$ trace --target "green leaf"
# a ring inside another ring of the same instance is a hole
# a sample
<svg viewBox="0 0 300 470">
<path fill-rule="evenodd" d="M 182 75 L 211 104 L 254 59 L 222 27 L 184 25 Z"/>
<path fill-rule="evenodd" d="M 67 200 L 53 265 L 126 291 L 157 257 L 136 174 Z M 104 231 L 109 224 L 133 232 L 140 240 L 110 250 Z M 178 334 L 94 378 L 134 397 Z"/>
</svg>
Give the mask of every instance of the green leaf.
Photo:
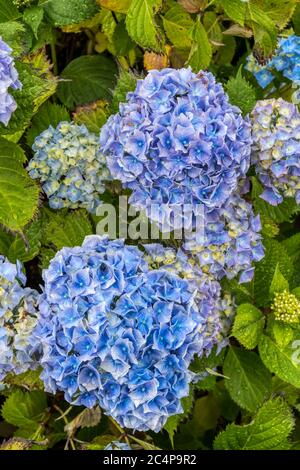
<svg viewBox="0 0 300 470">
<path fill-rule="evenodd" d="M 194 23 L 191 17 L 179 4 L 175 4 L 171 9 L 167 11 L 163 17 L 163 23 L 166 34 L 169 40 L 176 48 L 181 49 L 189 49 L 191 46 L 191 40 L 189 32 L 193 27 Z"/>
<path fill-rule="evenodd" d="M 38 255 L 41 247 L 42 228 L 41 219 L 36 219 L 24 228 L 23 232 L 23 236 L 15 235 L 17 236 L 11 235 L 10 238 L 10 242 L 5 252 L 2 253 L 12 262 L 14 263 L 18 260 L 22 262 L 26 262 L 31 260 Z"/>
<path fill-rule="evenodd" d="M 28 175 L 23 166 L 25 156 L 21 148 L 13 143 L 0 138 L 0 223 L 9 229 L 18 232 L 22 232 L 23 227 L 32 219 L 37 209 L 39 196 L 39 189 L 37 185 Z"/>
<path fill-rule="evenodd" d="M 68 110 L 63 106 L 55 104 L 48 101 L 42 105 L 35 116 L 33 117 L 31 125 L 26 134 L 27 142 L 28 146 L 32 146 L 36 137 L 46 130 L 51 124 L 54 128 L 62 121 L 70 121 L 70 116 Z"/>
<path fill-rule="evenodd" d="M 127 12 L 132 0 L 97 0 L 98 3 L 105 8 L 113 11 L 117 13 L 125 13 Z"/>
<path fill-rule="evenodd" d="M 87 235 L 91 235 L 93 233 L 93 229 L 90 221 L 89 221 L 87 213 L 83 210 L 78 210 L 67 213 L 65 210 L 49 213 L 49 221 L 45 229 L 45 241 L 54 245 L 58 250 L 64 247 L 80 246 Z"/>
<path fill-rule="evenodd" d="M 195 25 L 192 30 L 190 34 L 192 41 L 192 45 L 189 57 L 187 63 L 192 68 L 195 73 L 197 73 L 201 70 L 209 67 L 212 57 L 212 48 L 208 38 L 207 33 L 203 25 L 199 20 Z"/>
<path fill-rule="evenodd" d="M 244 24 L 246 13 L 246 3 L 241 0 L 219 0 L 218 2 L 230 19 L 231 19 L 243 26 Z"/>
<path fill-rule="evenodd" d="M 156 23 L 153 15 L 158 11 L 162 4 L 162 0 L 132 0 L 131 4 L 128 10 L 126 18 L 126 26 L 129 34 L 134 41 L 143 48 L 152 50 L 157 52 L 161 52 L 161 46 Z"/>
<path fill-rule="evenodd" d="M 100 100 L 90 105 L 77 108 L 75 113 L 73 115 L 73 121 L 77 123 L 86 125 L 90 132 L 94 132 L 94 133 L 98 134 L 101 128 L 107 120 L 109 115 L 109 111 L 107 102 Z"/>
<path fill-rule="evenodd" d="M 175 415 L 169 417 L 165 425 L 164 424 L 164 429 L 167 431 L 173 448 L 174 448 L 174 436 L 177 430 L 179 425 L 188 415 L 191 411 L 193 406 L 194 398 L 194 394 L 192 386 L 188 397 L 184 397 L 181 401 L 181 402 L 183 409 L 183 413 Z"/>
<path fill-rule="evenodd" d="M 300 363 L 298 359 L 298 354 L 297 349 L 294 348 L 294 343 L 284 348 L 282 348 L 271 338 L 265 335 L 262 335 L 259 342 L 259 351 L 261 359 L 267 368 L 283 380 L 300 389 Z"/>
<path fill-rule="evenodd" d="M 234 105 L 239 107 L 242 111 L 244 115 L 250 113 L 254 107 L 256 103 L 256 96 L 254 88 L 250 85 L 248 81 L 243 77 L 240 68 L 236 76 L 231 78 L 226 85 L 226 90 L 229 96 L 230 102 Z"/>
<path fill-rule="evenodd" d="M 127 56 L 130 50 L 135 47 L 135 43 L 132 40 L 128 34 L 125 23 L 124 21 L 120 21 L 114 30 L 112 41 L 115 50 L 114 53 L 118 56 Z"/>
<path fill-rule="evenodd" d="M 271 297 L 273 297 L 275 293 L 279 292 L 288 291 L 289 291 L 289 283 L 282 274 L 279 267 L 279 263 L 277 263 L 272 281 L 271 283 L 269 292 Z"/>
<path fill-rule="evenodd" d="M 288 255 L 293 259 L 298 259 L 300 250 L 300 233 L 297 233 L 282 241 L 282 244 L 287 251 Z"/>
<path fill-rule="evenodd" d="M 275 320 L 272 325 L 272 331 L 276 342 L 281 349 L 284 349 L 294 338 L 294 332 L 293 328 L 289 325 L 281 321 Z"/>
<path fill-rule="evenodd" d="M 256 303 L 259 306 L 268 306 L 272 298 L 269 293 L 272 280 L 277 266 L 280 271 L 286 280 L 289 281 L 292 279 L 294 269 L 293 264 L 284 247 L 277 240 L 271 239 L 265 239 L 263 243 L 265 247 L 265 256 L 263 260 L 256 265 L 254 279 L 254 291 Z"/>
<path fill-rule="evenodd" d="M 12 373 L 6 375 L 4 382 L 7 384 L 25 388 L 27 390 L 43 390 L 44 385 L 40 378 L 41 368 L 36 370 L 30 370 L 24 373 L 16 375 Z"/>
<path fill-rule="evenodd" d="M 270 55 L 277 46 L 277 32 L 276 27 L 274 23 L 268 14 L 258 5 L 254 1 L 250 1 L 246 3 L 247 14 L 247 18 L 251 25 L 254 33 L 255 42 L 262 50 L 265 56 Z"/>
<path fill-rule="evenodd" d="M 256 353 L 247 351 L 234 347 L 230 347 L 224 363 L 223 370 L 224 375 L 229 378 L 225 382 L 225 386 L 231 397 L 238 405 L 247 410 L 253 412 L 261 405 L 270 392 L 271 388 L 271 375 L 261 361 L 259 357 Z"/>
<path fill-rule="evenodd" d="M 64 26 L 79 23 L 88 19 L 97 14 L 98 8 L 95 0 L 86 0 L 82 1 L 74 0 L 48 0 L 42 5 L 47 15 L 51 21 L 55 26 Z"/>
<path fill-rule="evenodd" d="M 111 107 L 112 113 L 117 113 L 119 109 L 119 104 L 126 101 L 127 92 L 134 91 L 136 87 L 137 81 L 136 77 L 131 73 L 124 70 L 121 70 L 119 78 L 118 78 L 116 86 L 113 92 L 113 97 Z"/>
<path fill-rule="evenodd" d="M 251 177 L 252 187 L 252 192 L 253 204 L 256 212 L 261 214 L 277 223 L 281 223 L 286 221 L 290 221 L 291 217 L 299 210 L 296 203 L 294 199 L 290 198 L 285 199 L 282 203 L 277 206 L 272 206 L 265 201 L 259 197 L 263 190 L 262 186 L 255 177 Z"/>
<path fill-rule="evenodd" d="M 12 0 L 0 0 L 0 23 L 3 23 L 9 21 L 15 20 L 21 17 L 20 13 L 13 3 Z"/>
<path fill-rule="evenodd" d="M 17 90 L 12 92 L 18 106 L 11 119 L 7 128 L 0 124 L 0 134 L 10 136 L 20 132 L 22 134 L 25 129 L 29 124 L 32 118 L 39 108 L 51 95 L 55 93 L 57 84 L 57 80 L 49 70 L 49 64 L 43 50 L 37 53 L 23 58 L 23 62 L 19 62 L 16 64 L 19 74 L 19 78 L 23 85 L 22 90 Z"/>
<path fill-rule="evenodd" d="M 46 395 L 44 392 L 40 391 L 24 392 L 20 390 L 16 390 L 10 394 L 4 403 L 1 410 L 2 416 L 7 422 L 21 428 L 34 428 L 42 419 L 46 411 L 47 406 Z"/>
<path fill-rule="evenodd" d="M 232 330 L 232 335 L 237 338 L 240 343 L 247 349 L 253 349 L 257 346 L 259 338 L 262 333 L 264 326 L 264 317 L 261 312 L 261 311 L 251 304 L 246 303 L 238 306 Z"/>
<path fill-rule="evenodd" d="M 38 31 L 42 21 L 43 20 L 44 12 L 43 8 L 40 6 L 34 6 L 29 8 L 28 8 L 24 11 L 23 16 L 24 22 L 30 26 L 37 40 L 38 36 Z"/>
<path fill-rule="evenodd" d="M 277 25 L 280 30 L 286 27 L 292 17 L 296 7 L 298 0 L 263 0 L 263 2 L 260 0 L 254 0 L 257 2 L 263 4 L 263 9 L 272 21 Z"/>
<path fill-rule="evenodd" d="M 15 58 L 28 51 L 31 45 L 31 41 L 29 33 L 26 34 L 26 29 L 24 25 L 17 21 L 8 21 L 10 22 L 0 23 L 0 36 L 13 50 Z"/>
<path fill-rule="evenodd" d="M 82 56 L 75 59 L 67 65 L 61 75 L 62 80 L 59 84 L 57 92 L 59 98 L 66 107 L 72 108 L 76 105 L 80 105 L 87 104 L 99 99 L 109 99 L 111 96 L 111 91 L 114 86 L 117 69 L 116 63 L 110 58 L 100 55 Z"/>
<path fill-rule="evenodd" d="M 294 426 L 294 421 L 292 413 L 287 404 L 278 397 L 265 403 L 257 413 L 249 425 L 239 426 L 232 424 L 228 425 L 225 431 L 221 432 L 214 441 L 214 450 L 274 450 L 289 449 L 290 445 L 288 441 L 288 437 Z"/>
</svg>

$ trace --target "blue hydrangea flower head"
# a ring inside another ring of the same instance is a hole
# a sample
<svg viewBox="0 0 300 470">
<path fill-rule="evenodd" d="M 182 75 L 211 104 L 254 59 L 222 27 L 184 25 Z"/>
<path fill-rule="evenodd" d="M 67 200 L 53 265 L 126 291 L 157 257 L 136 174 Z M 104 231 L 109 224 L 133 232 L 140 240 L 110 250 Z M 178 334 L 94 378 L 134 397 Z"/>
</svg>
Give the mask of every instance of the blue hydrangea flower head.
<svg viewBox="0 0 300 470">
<path fill-rule="evenodd" d="M 12 49 L 0 38 L 0 122 L 7 126 L 13 113 L 16 109 L 17 105 L 13 97 L 8 91 L 11 87 L 14 90 L 23 88 L 18 78 L 18 74 L 14 64 L 14 60 L 12 56 Z"/>
<path fill-rule="evenodd" d="M 54 209 L 67 208 L 75 209 L 80 207 L 94 213 L 101 202 L 98 195 L 105 191 L 105 181 L 110 177 L 107 169 L 105 159 L 99 150 L 98 137 L 87 129 L 85 125 L 79 125 L 68 122 L 61 122 L 55 129 L 51 126 L 36 138 L 32 148 L 35 153 L 28 166 L 29 175 L 33 178 L 41 181 L 43 190 L 48 197 L 50 207 Z"/>
<path fill-rule="evenodd" d="M 252 113 L 253 129 L 253 163 L 260 181 L 265 189 L 260 197 L 272 205 L 276 206 L 282 202 L 284 197 L 290 197 L 295 198 L 297 203 L 300 204 L 300 186 L 299 182 L 300 170 L 300 163 L 299 159 L 300 147 L 300 115 L 296 106 L 280 98 L 261 101 L 257 103 Z"/>
<path fill-rule="evenodd" d="M 286 78 L 300 85 L 300 36 L 290 35 L 289 37 L 280 39 L 276 50 L 273 56 L 264 65 L 260 65 L 252 54 L 247 58 L 247 63 L 245 68 L 253 74 L 262 88 L 265 88 L 274 80 L 276 71 L 281 73 Z"/>
<path fill-rule="evenodd" d="M 142 252 L 134 246 L 126 246 L 122 240 L 109 241 L 107 237 L 91 236 L 86 238 L 81 247 L 65 248 L 58 252 L 43 275 L 45 286 L 40 305 L 41 318 L 35 333 L 43 348 L 41 363 L 43 370 L 42 376 L 47 392 L 63 391 L 67 401 L 76 405 L 91 407 L 97 403 L 123 427 L 131 428 L 141 431 L 152 430 L 158 433 L 169 416 L 182 412 L 181 398 L 188 395 L 190 383 L 194 376 L 188 369 L 194 354 L 201 354 L 210 348 L 207 330 L 202 324 L 211 313 L 202 303 L 203 312 L 199 314 L 194 290 L 188 280 L 164 268 L 151 269 Z"/>
<path fill-rule="evenodd" d="M 133 450 L 127 443 L 123 443 L 118 441 L 113 441 L 107 445 L 104 449 L 105 450 L 122 450 L 120 451 L 129 450 Z"/>
<path fill-rule="evenodd" d="M 192 254 L 197 258 L 202 270 L 220 280 L 225 276 L 230 279 L 240 274 L 239 283 L 248 282 L 253 278 L 254 272 L 253 262 L 256 262 L 262 259 L 264 255 L 264 251 L 261 239 L 261 225 L 259 215 L 255 216 L 251 205 L 244 200 L 236 193 L 226 203 L 222 208 L 211 211 L 204 214 L 204 232 L 199 239 L 197 231 L 186 232 L 186 239 L 184 245 L 184 249 Z"/>
<path fill-rule="evenodd" d="M 119 113 L 110 117 L 100 134 L 100 148 L 107 157 L 107 162 L 113 178 L 120 180 L 126 188 L 130 188 L 133 192 L 129 201 L 135 208 L 145 210 L 148 217 L 153 221 L 157 222 L 162 230 L 167 231 L 186 226 L 186 220 L 178 214 L 178 209 L 186 205 L 190 207 L 192 216 L 198 213 L 198 206 L 203 204 L 210 209 L 221 206 L 237 187 L 238 179 L 246 174 L 250 159 L 251 133 L 249 120 L 243 118 L 239 109 L 229 103 L 227 95 L 211 73 L 203 72 L 196 74 L 189 69 L 165 69 L 150 71 L 144 80 L 139 80 L 135 91 L 127 94 L 127 102 L 120 105 Z"/>
<path fill-rule="evenodd" d="M 0 256 L 0 382 L 9 373 L 19 374 L 38 366 L 35 356 L 38 349 L 38 345 L 33 334 L 33 331 L 37 323 L 37 314 L 38 292 L 29 288 L 24 287 L 26 282 L 26 278 L 22 272 L 20 263 L 14 264 L 10 263 L 5 257 Z"/>
</svg>

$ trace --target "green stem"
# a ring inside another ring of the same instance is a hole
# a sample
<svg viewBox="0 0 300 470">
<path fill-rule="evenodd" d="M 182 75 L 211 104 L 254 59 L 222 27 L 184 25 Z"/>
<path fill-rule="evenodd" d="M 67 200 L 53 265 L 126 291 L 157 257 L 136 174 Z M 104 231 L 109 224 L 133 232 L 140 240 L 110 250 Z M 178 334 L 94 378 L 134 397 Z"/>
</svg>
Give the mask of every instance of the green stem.
<svg viewBox="0 0 300 470">
<path fill-rule="evenodd" d="M 57 61 L 56 46 L 54 39 L 53 39 L 50 44 L 51 52 L 52 61 L 53 65 L 53 69 L 54 75 L 58 75 L 58 65 Z"/>
</svg>

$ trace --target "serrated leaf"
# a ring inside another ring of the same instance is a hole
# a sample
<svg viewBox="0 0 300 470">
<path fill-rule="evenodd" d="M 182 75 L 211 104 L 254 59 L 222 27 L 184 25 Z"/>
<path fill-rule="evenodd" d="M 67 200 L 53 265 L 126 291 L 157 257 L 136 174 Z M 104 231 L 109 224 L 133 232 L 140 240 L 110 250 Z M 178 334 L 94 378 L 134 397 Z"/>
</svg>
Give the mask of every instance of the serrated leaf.
<svg viewBox="0 0 300 470">
<path fill-rule="evenodd" d="M 24 392 L 20 390 L 16 390 L 11 393 L 4 403 L 1 410 L 2 416 L 7 422 L 21 428 L 34 428 L 42 419 L 46 411 L 47 406 L 46 395 L 44 392 L 40 391 Z"/>
<path fill-rule="evenodd" d="M 230 102 L 234 105 L 239 107 L 242 111 L 244 115 L 250 113 L 254 107 L 256 103 L 256 94 L 254 89 L 249 83 L 242 75 L 240 68 L 236 76 L 231 78 L 226 85 L 226 90 L 229 97 Z"/>
<path fill-rule="evenodd" d="M 93 229 L 90 221 L 89 221 L 87 213 L 83 210 L 79 210 L 68 213 L 65 211 L 60 211 L 48 213 L 49 221 L 45 229 L 45 242 L 53 244 L 58 250 L 64 247 L 80 246 L 86 236 L 93 233 Z"/>
<path fill-rule="evenodd" d="M 96 406 L 95 408 L 91 409 L 86 408 L 80 413 L 70 422 L 64 427 L 64 430 L 70 438 L 73 436 L 79 428 L 92 427 L 98 425 L 101 419 L 101 415 L 102 415 L 100 407 Z"/>
<path fill-rule="evenodd" d="M 278 27 L 280 30 L 286 27 L 294 13 L 298 0 L 251 0 L 255 3 L 260 4 L 265 12 L 270 18 Z"/>
<path fill-rule="evenodd" d="M 0 447 L 0 450 L 9 451 L 21 451 L 28 450 L 32 446 L 32 442 L 31 441 L 20 438 L 11 438 L 3 443 Z"/>
<path fill-rule="evenodd" d="M 132 0 L 97 0 L 98 5 L 99 4 L 103 7 L 118 13 L 126 13 L 128 10 Z"/>
<path fill-rule="evenodd" d="M 214 441 L 214 450 L 277 450 L 290 448 L 288 437 L 294 426 L 294 420 L 290 409 L 286 403 L 279 398 L 267 402 L 262 406 L 253 419 L 250 424 L 244 426 L 240 426 L 233 424 L 228 425 L 225 431 L 221 432 Z"/>
<path fill-rule="evenodd" d="M 275 293 L 279 292 L 288 291 L 289 291 L 289 283 L 282 274 L 279 267 L 279 264 L 277 263 L 272 281 L 271 283 L 269 292 L 271 297 L 273 297 Z"/>
<path fill-rule="evenodd" d="M 270 392 L 271 388 L 271 375 L 266 368 L 256 353 L 247 351 L 234 347 L 230 347 L 223 366 L 223 372 L 228 378 L 225 382 L 225 386 L 231 397 L 238 405 L 247 410 L 253 412 L 262 404 Z"/>
<path fill-rule="evenodd" d="M 39 197 L 39 189 L 37 185 L 28 175 L 23 167 L 23 163 L 25 156 L 21 148 L 17 144 L 0 139 L 0 223 L 10 230 L 18 232 L 22 232 L 23 227 L 32 219 L 37 209 Z"/>
<path fill-rule="evenodd" d="M 127 31 L 124 21 L 120 21 L 117 25 L 115 29 L 112 37 L 112 41 L 115 55 L 120 56 L 127 56 L 130 50 L 134 47 L 135 47 L 135 44 L 130 37 Z"/>
<path fill-rule="evenodd" d="M 246 13 L 246 2 L 245 2 L 241 0 L 219 0 L 218 2 L 230 19 L 231 19 L 243 26 L 244 24 Z"/>
<path fill-rule="evenodd" d="M 43 390 L 44 386 L 40 378 L 41 368 L 36 370 L 30 370 L 21 374 L 15 375 L 11 373 L 6 375 L 5 379 L 5 383 L 11 385 L 17 386 L 29 390 Z"/>
<path fill-rule="evenodd" d="M 157 52 L 161 52 L 161 46 L 159 38 L 159 34 L 156 23 L 153 15 L 158 11 L 161 6 L 162 0 L 132 0 L 131 4 L 128 10 L 126 18 L 126 26 L 129 34 L 134 41 L 143 48 L 152 50 Z"/>
<path fill-rule="evenodd" d="M 189 49 L 192 43 L 189 32 L 193 27 L 194 23 L 191 17 L 179 4 L 176 4 L 169 9 L 162 18 L 165 31 L 168 38 L 171 43 L 176 47 L 180 49 Z"/>
<path fill-rule="evenodd" d="M 97 5 L 96 0 L 86 0 L 82 1 L 74 0 L 48 0 L 42 5 L 46 14 L 51 21 L 55 26 L 64 26 L 79 23 L 92 17 L 97 13 L 98 9 Z"/>
<path fill-rule="evenodd" d="M 28 146 L 32 146 L 36 137 L 39 135 L 51 125 L 55 128 L 61 121 L 71 121 L 70 116 L 68 110 L 64 106 L 52 103 L 48 101 L 40 107 L 37 114 L 33 117 L 31 125 L 26 134 L 27 142 Z"/>
<path fill-rule="evenodd" d="M 117 70 L 116 63 L 110 58 L 100 55 L 82 56 L 69 63 L 60 76 L 64 81 L 60 81 L 57 91 L 58 96 L 62 103 L 69 108 L 73 108 L 77 105 L 82 105 L 90 103 L 99 99 L 107 99 L 111 98 L 111 91 L 114 87 Z"/>
<path fill-rule="evenodd" d="M 38 255 L 41 246 L 42 228 L 42 224 L 40 219 L 36 219 L 24 228 L 22 238 L 18 235 L 10 235 L 10 242 L 5 252 L 2 252 L 10 261 L 14 263 L 18 260 L 22 262 L 26 262 L 31 260 Z"/>
<path fill-rule="evenodd" d="M 293 344 L 286 347 L 282 348 L 271 338 L 265 335 L 262 335 L 259 341 L 259 351 L 261 359 L 267 368 L 283 380 L 300 389 L 300 364 L 297 355 L 297 350 L 293 348 Z"/>
<path fill-rule="evenodd" d="M 208 38 L 207 33 L 203 25 L 199 19 L 195 24 L 190 34 L 192 41 L 192 45 L 189 57 L 187 63 L 192 68 L 195 73 L 198 73 L 200 70 L 205 69 L 209 66 L 212 58 L 212 47 L 210 43 Z"/>
<path fill-rule="evenodd" d="M 259 338 L 262 333 L 264 326 L 264 317 L 259 309 L 257 309 L 254 305 L 246 303 L 238 306 L 232 330 L 232 335 L 237 338 L 242 345 L 248 349 L 253 349 L 257 346 Z"/>
<path fill-rule="evenodd" d="M 277 32 L 276 27 L 274 23 L 268 14 L 262 8 L 252 1 L 246 3 L 247 20 L 250 21 L 254 34 L 255 42 L 262 50 L 266 57 L 271 54 L 277 45 Z"/>
<path fill-rule="evenodd" d="M 12 49 L 15 57 L 17 57 L 24 53 L 28 51 L 31 45 L 30 35 L 26 34 L 26 30 L 25 25 L 17 21 L 9 21 L 4 23 L 0 23 L 0 36 Z"/>
<path fill-rule="evenodd" d="M 117 113 L 119 109 L 119 104 L 126 101 L 126 97 L 128 92 L 132 91 L 136 88 L 137 80 L 135 76 L 131 73 L 124 70 L 121 70 L 119 78 L 118 78 L 116 86 L 113 92 L 113 97 L 111 107 L 112 113 Z"/>
<path fill-rule="evenodd" d="M 280 379 L 279 377 L 273 376 L 272 379 L 272 396 L 279 396 L 285 399 L 285 400 L 288 404 L 293 406 L 298 401 L 299 395 L 299 390 L 295 387 L 288 383 Z"/>
<path fill-rule="evenodd" d="M 101 128 L 107 120 L 109 115 L 108 103 L 100 100 L 87 106 L 78 107 L 73 115 L 73 120 L 77 123 L 86 125 L 90 132 L 94 132 L 94 133 L 98 134 Z"/>
<path fill-rule="evenodd" d="M 281 349 L 285 348 L 294 338 L 294 332 L 293 328 L 289 325 L 281 321 L 277 320 L 273 322 L 272 327 L 273 336 L 274 336 L 276 342 Z"/>
<path fill-rule="evenodd" d="M 0 23 L 3 23 L 9 21 L 15 20 L 21 17 L 21 14 L 13 3 L 12 0 L 0 0 Z"/>
<path fill-rule="evenodd" d="M 24 11 L 23 16 L 24 22 L 30 26 L 37 40 L 38 36 L 38 31 L 42 21 L 43 20 L 44 12 L 43 8 L 40 6 L 34 6 L 29 8 L 28 8 Z"/>
<path fill-rule="evenodd" d="M 265 247 L 265 258 L 256 265 L 254 279 L 254 291 L 256 304 L 259 306 L 267 306 L 272 299 L 269 292 L 272 280 L 277 266 L 286 280 L 290 282 L 293 276 L 294 269 L 293 264 L 284 247 L 277 240 L 271 239 L 265 239 L 263 243 Z"/>
</svg>

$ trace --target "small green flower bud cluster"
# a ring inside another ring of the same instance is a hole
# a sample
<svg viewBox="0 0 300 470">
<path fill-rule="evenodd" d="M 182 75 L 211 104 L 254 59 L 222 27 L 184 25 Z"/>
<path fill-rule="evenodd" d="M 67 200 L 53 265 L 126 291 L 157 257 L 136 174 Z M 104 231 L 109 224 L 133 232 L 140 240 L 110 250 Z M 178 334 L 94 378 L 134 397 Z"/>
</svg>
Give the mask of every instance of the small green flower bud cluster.
<svg viewBox="0 0 300 470">
<path fill-rule="evenodd" d="M 298 323 L 300 316 L 300 302 L 294 294 L 290 293 L 286 291 L 275 293 L 274 300 L 271 308 L 272 308 L 276 320 L 280 320 L 286 323 Z"/>
</svg>

